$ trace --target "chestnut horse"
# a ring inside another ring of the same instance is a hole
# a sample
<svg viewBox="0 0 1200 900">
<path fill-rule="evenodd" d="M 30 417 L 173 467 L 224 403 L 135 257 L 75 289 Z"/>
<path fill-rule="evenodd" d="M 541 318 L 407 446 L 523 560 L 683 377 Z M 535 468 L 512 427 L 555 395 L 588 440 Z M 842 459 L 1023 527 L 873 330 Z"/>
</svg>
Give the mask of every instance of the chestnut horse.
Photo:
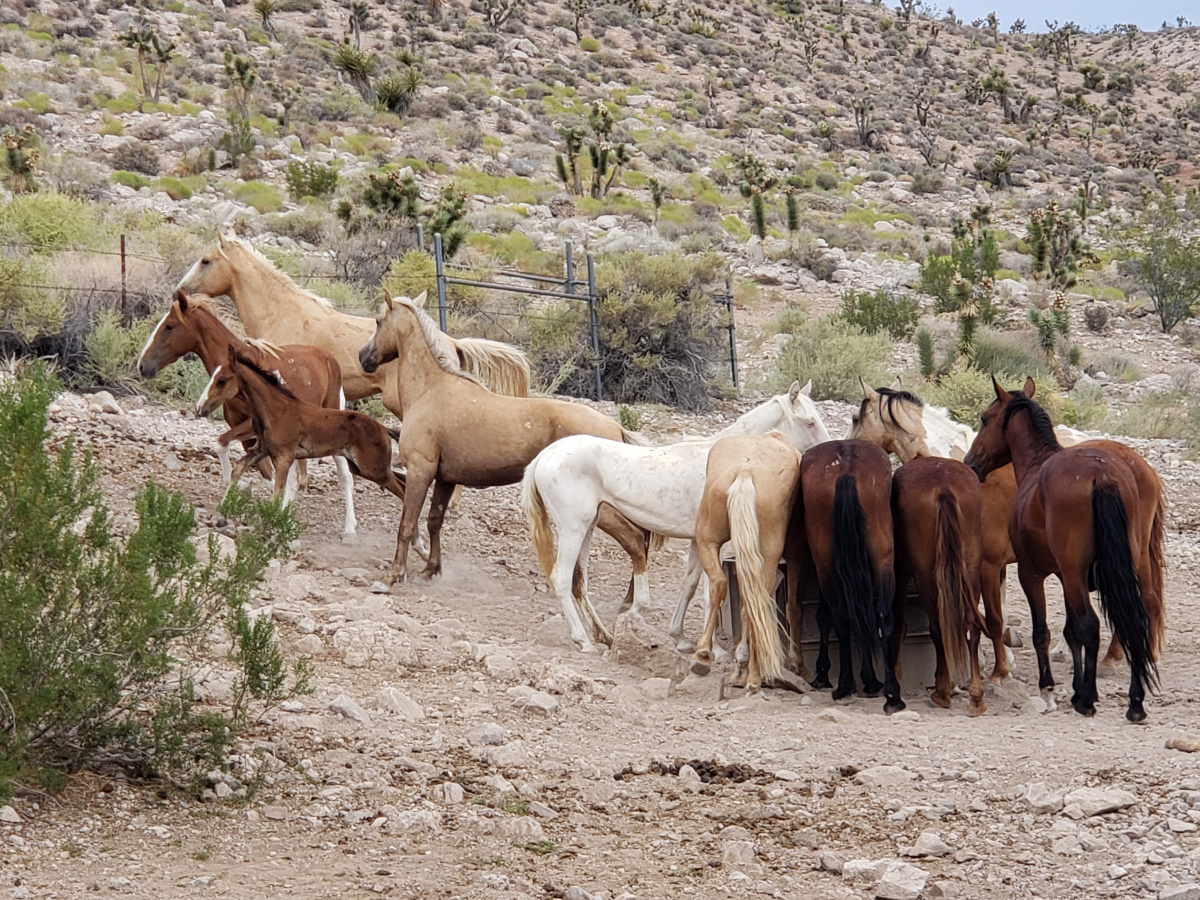
<svg viewBox="0 0 1200 900">
<path fill-rule="evenodd" d="M 228 367 L 230 346 L 260 366 L 275 370 L 301 400 L 331 409 L 344 407 L 340 369 L 336 360 L 320 349 L 303 345 L 276 346 L 260 341 L 243 341 L 224 323 L 211 305 L 211 300 L 203 295 L 192 297 L 182 290 L 152 332 L 138 358 L 137 367 L 142 377 L 150 378 L 188 353 L 196 353 L 211 378 L 222 366 Z M 224 485 L 230 485 L 232 470 L 229 458 L 229 444 L 237 439 L 250 454 L 255 443 L 249 400 L 235 391 L 224 395 L 222 402 L 209 404 L 210 412 L 223 404 L 225 421 L 230 428 L 218 437 L 216 447 Z M 344 460 L 334 459 L 345 503 L 344 535 L 356 533 L 352 476 Z M 264 458 L 262 467 L 267 478 L 270 471 Z M 286 472 L 288 484 L 292 484 L 292 473 Z"/>
<path fill-rule="evenodd" d="M 920 456 L 902 465 L 893 475 L 891 504 L 894 524 L 896 587 L 892 644 L 887 650 L 895 667 L 898 663 L 904 633 L 903 620 L 909 577 L 913 580 L 930 624 L 936 655 L 935 688 L 931 698 L 936 706 L 950 708 L 953 679 L 960 679 L 970 664 L 969 715 L 980 715 L 986 710 L 978 651 L 983 622 L 979 612 L 980 578 L 983 547 L 981 520 L 983 501 L 978 477 L 960 461 Z M 901 711 L 905 705 L 898 695 L 886 697 L 885 712 Z"/>
<path fill-rule="evenodd" d="M 691 672 L 702 675 L 710 670 L 714 632 L 728 586 L 720 555 L 722 545 L 729 540 L 733 543 L 741 600 L 742 642 L 748 648 L 746 686 L 751 693 L 759 691 L 763 680 L 771 681 L 782 674 L 783 658 L 774 595 L 779 563 L 784 554 L 790 525 L 802 529 L 802 521 L 793 522 L 794 513 L 799 518 L 800 453 L 790 438 L 774 430 L 764 435 L 723 437 L 708 451 L 705 483 L 694 531 L 697 550 L 704 570 L 710 581 L 710 602 L 705 628 L 692 659 Z M 801 559 L 788 559 L 788 572 L 799 571 Z M 789 597 L 789 616 L 798 605 L 798 598 Z"/>
<path fill-rule="evenodd" d="M 458 367 L 456 358 L 442 346 L 437 327 L 421 307 L 408 298 L 392 298 L 385 292 L 374 336 L 360 349 L 360 361 L 367 374 L 396 359 L 395 395 L 384 400 L 405 410 L 399 441 L 399 450 L 407 471 L 407 493 L 397 539 L 396 559 L 385 581 L 388 585 L 405 578 L 408 548 L 414 536 L 426 493 L 433 487 L 429 517 L 430 553 L 424 579 L 441 573 L 441 531 L 448 501 L 456 485 L 487 487 L 520 482 L 529 463 L 544 447 L 566 435 L 588 434 L 628 443 L 640 441 L 617 423 L 585 405 L 547 398 L 516 398 L 493 393 Z M 626 547 L 647 540 L 645 532 L 610 510 L 607 517 L 602 507 L 600 526 Z"/>
<path fill-rule="evenodd" d="M 885 684 L 881 685 L 875 677 L 873 656 L 881 638 L 888 647 L 892 637 L 892 608 L 896 587 L 891 503 L 892 471 L 888 455 L 877 446 L 857 439 L 821 443 L 803 453 L 801 465 L 804 529 L 822 599 L 817 615 L 821 641 L 813 687 L 830 688 L 828 639 L 831 626 L 838 636 L 840 658 L 839 681 L 833 699 L 841 699 L 855 692 L 851 642 L 852 635 L 859 648 L 864 693 L 872 697 L 884 689 L 888 697 L 899 697 L 899 687 L 890 655 L 884 654 Z"/>
<path fill-rule="evenodd" d="M 228 366 L 219 367 L 198 406 L 198 413 L 206 413 L 206 404 L 214 404 L 236 389 L 248 400 L 257 443 L 252 453 L 238 464 L 241 469 L 257 463 L 260 458 L 270 457 L 275 467 L 275 496 L 282 494 L 287 471 L 295 460 L 333 456 L 343 459 L 355 475 L 375 483 L 404 501 L 404 485 L 392 468 L 392 439 L 388 430 L 371 416 L 354 411 L 327 408 L 304 402 L 287 386 L 279 375 L 262 367 L 230 345 Z M 222 378 L 225 368 L 229 370 L 226 378 Z"/>
<path fill-rule="evenodd" d="M 1145 720 L 1145 687 L 1157 684 L 1157 671 L 1152 652 L 1152 630 L 1140 586 L 1152 582 L 1148 554 L 1134 552 L 1143 533 L 1137 483 L 1128 465 L 1112 452 L 1096 447 L 1060 447 L 1047 414 L 1032 400 L 1035 384 L 1029 378 L 1023 391 L 1006 392 L 993 380 L 996 399 L 982 415 L 982 426 L 965 460 L 982 480 L 991 471 L 1012 461 L 1019 488 L 1010 528 L 1021 584 L 1029 599 L 1039 668 L 1039 685 L 1049 707 L 1053 705 L 1054 680 L 1050 668 L 1044 580 L 1053 573 L 1062 584 L 1067 615 L 1064 635 L 1071 649 L 1074 666 L 1072 706 L 1081 715 L 1094 716 L 1097 698 L 1096 665 L 1099 648 L 1099 621 L 1090 602 L 1090 588 L 1095 587 L 1109 625 L 1120 640 L 1129 661 L 1131 677 L 1126 718 L 1134 723 Z"/>
<path fill-rule="evenodd" d="M 869 440 L 896 454 L 903 462 L 919 455 L 963 458 L 975 437 L 974 431 L 951 420 L 945 410 L 925 404 L 909 392 L 885 388 L 875 391 L 862 383 L 865 399 L 855 417 L 851 436 Z M 1163 550 L 1166 509 L 1160 477 L 1134 449 L 1121 442 L 1104 439 L 1088 439 L 1081 433 L 1060 425 L 1053 430 L 1061 446 L 1098 447 L 1116 455 L 1128 465 L 1137 482 L 1142 526 L 1137 552 L 1145 555 L 1151 578 L 1142 589 L 1152 629 L 1152 652 L 1156 662 L 1165 643 L 1165 606 L 1163 601 L 1165 561 Z M 1016 480 L 1009 465 L 992 471 L 983 485 L 984 517 L 984 566 L 982 584 L 989 633 L 995 646 L 997 665 L 990 679 L 997 682 L 1008 675 L 1011 656 L 1002 643 L 1004 566 L 1016 561 L 1006 528 L 1016 496 Z M 1119 639 L 1114 634 L 1101 666 L 1111 668 L 1124 657 Z"/>
</svg>

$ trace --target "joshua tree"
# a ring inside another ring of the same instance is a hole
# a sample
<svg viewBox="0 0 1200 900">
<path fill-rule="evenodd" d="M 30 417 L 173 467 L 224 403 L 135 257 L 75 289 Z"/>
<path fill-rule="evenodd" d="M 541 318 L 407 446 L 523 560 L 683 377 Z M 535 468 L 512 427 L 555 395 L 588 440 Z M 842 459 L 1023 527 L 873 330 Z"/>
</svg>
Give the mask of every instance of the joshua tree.
<svg viewBox="0 0 1200 900">
<path fill-rule="evenodd" d="M 362 32 L 368 28 L 370 21 L 369 11 L 365 0 L 351 0 L 348 6 L 349 22 L 356 50 L 361 50 L 361 40 Z"/>
<path fill-rule="evenodd" d="M 990 31 L 992 32 L 993 40 L 998 41 L 999 20 L 995 12 L 993 11 L 987 14 L 986 19 L 986 23 Z"/>
<path fill-rule="evenodd" d="M 579 156 L 582 150 L 585 133 L 583 129 L 577 126 L 565 126 L 559 128 L 559 134 L 564 143 L 565 157 L 561 153 L 556 155 L 556 169 L 560 179 L 568 186 L 574 195 L 582 195 L 582 178 L 579 163 Z"/>
<path fill-rule="evenodd" d="M 10 129 L 3 134 L 3 154 L 8 185 L 14 195 L 35 192 L 38 188 L 33 176 L 41 155 L 35 144 L 35 132 L 32 124 L 28 124 L 19 132 Z"/>
<path fill-rule="evenodd" d="M 374 98 L 372 80 L 378 72 L 379 58 L 375 52 L 364 53 L 345 40 L 334 52 L 331 58 L 331 65 L 337 72 L 350 80 L 364 101 L 372 102 Z"/>
<path fill-rule="evenodd" d="M 401 116 L 407 112 L 420 89 L 425 83 L 424 75 L 418 66 L 409 66 L 405 72 L 389 74 L 375 84 L 376 105 L 380 108 Z"/>
<path fill-rule="evenodd" d="M 253 8 L 256 14 L 260 17 L 260 21 L 263 28 L 270 36 L 273 41 L 278 39 L 272 19 L 275 14 L 279 11 L 279 4 L 278 0 L 255 0 Z"/>
<path fill-rule="evenodd" d="M 1114 26 L 1113 31 L 1117 34 L 1122 35 L 1126 38 L 1128 49 L 1132 51 L 1135 37 L 1141 32 L 1137 24 L 1129 23 L 1127 24 L 1118 24 Z"/>
<path fill-rule="evenodd" d="M 583 24 L 592 7 L 592 0 L 565 0 L 565 5 L 570 14 L 573 15 L 574 25 L 573 29 L 577 39 L 582 39 L 582 34 Z"/>
<path fill-rule="evenodd" d="M 257 79 L 257 69 L 252 58 L 234 54 L 231 48 L 226 48 L 224 56 L 224 68 L 230 83 L 230 90 L 238 111 L 243 119 L 249 118 L 248 99 Z"/>
<path fill-rule="evenodd" d="M 1082 265 L 1096 264 L 1098 260 L 1086 245 L 1072 216 L 1061 210 L 1056 201 L 1051 201 L 1047 206 L 1032 213 L 1027 235 L 1027 241 L 1031 249 L 1035 278 L 1047 278 L 1050 284 L 1057 289 L 1064 290 L 1074 285 L 1078 268 Z"/>
<path fill-rule="evenodd" d="M 754 231 L 761 241 L 766 235 L 765 210 L 765 193 L 776 185 L 777 179 L 769 171 L 765 163 L 754 155 L 748 153 L 738 158 L 735 164 L 742 177 L 739 188 L 742 195 L 751 200 L 752 220 Z"/>
<path fill-rule="evenodd" d="M 851 104 L 860 145 L 864 147 L 870 147 L 878 135 L 877 130 L 871 127 L 871 114 L 874 108 L 874 101 L 867 95 L 860 98 L 851 98 Z"/>
<path fill-rule="evenodd" d="M 654 209 L 654 223 L 657 224 L 659 220 L 661 208 L 664 202 L 669 196 L 669 188 L 653 177 L 649 177 L 648 184 Z"/>
<path fill-rule="evenodd" d="M 512 16 L 517 10 L 525 5 L 526 0 L 482 0 L 485 19 L 491 30 L 498 31 Z"/>
<path fill-rule="evenodd" d="M 120 42 L 136 52 L 139 75 L 144 96 L 153 101 L 157 101 L 166 67 L 174 55 L 175 42 L 164 42 L 157 33 L 148 23 L 143 22 L 138 25 L 131 25 L 126 33 L 121 36 Z M 156 71 L 154 87 L 150 88 L 146 73 L 146 62 L 148 58 L 154 66 Z"/>
<path fill-rule="evenodd" d="M 281 105 L 282 111 L 279 121 L 285 131 L 290 130 L 290 111 L 302 95 L 300 88 L 296 84 L 286 83 L 282 84 L 272 81 L 269 86 L 272 97 Z"/>
</svg>

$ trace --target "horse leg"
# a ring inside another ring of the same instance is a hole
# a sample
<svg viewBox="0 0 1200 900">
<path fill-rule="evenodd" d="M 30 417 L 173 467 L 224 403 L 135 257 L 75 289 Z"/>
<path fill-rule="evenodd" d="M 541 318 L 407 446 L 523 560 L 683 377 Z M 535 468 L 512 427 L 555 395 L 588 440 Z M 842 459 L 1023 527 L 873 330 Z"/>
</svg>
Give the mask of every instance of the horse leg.
<svg viewBox="0 0 1200 900">
<path fill-rule="evenodd" d="M 787 596 L 786 613 L 789 641 L 784 665 L 806 681 L 812 677 L 804 662 L 802 647 L 802 637 L 803 615 L 800 593 L 802 580 L 801 563 L 798 558 L 789 556 L 786 561 L 786 584 Z"/>
<path fill-rule="evenodd" d="M 407 474 L 400 522 L 398 527 L 396 553 L 391 567 L 383 582 L 390 587 L 398 581 L 403 582 L 406 577 L 408 551 L 418 527 L 420 513 L 424 503 L 425 496 L 434 478 L 434 471 L 416 471 L 411 466 Z"/>
<path fill-rule="evenodd" d="M 230 456 L 228 443 L 223 441 L 224 435 L 216 439 L 215 448 L 219 463 L 220 470 L 220 474 L 222 485 L 228 488 L 231 484 L 232 466 L 230 460 Z"/>
<path fill-rule="evenodd" d="M 621 613 L 632 607 L 635 612 L 644 615 L 649 603 L 649 597 L 647 576 L 649 535 L 606 503 L 600 503 L 598 510 L 597 527 L 612 537 L 630 557 L 633 568 L 633 575 L 630 586 L 620 609 Z"/>
<path fill-rule="evenodd" d="M 839 609 L 836 605 L 832 607 L 833 617 L 833 628 L 839 643 L 839 677 L 837 686 L 833 692 L 832 697 L 835 701 L 854 695 L 856 688 L 853 666 L 851 629 L 848 612 L 842 605 Z M 868 653 L 869 648 L 861 648 L 859 652 Z"/>
<path fill-rule="evenodd" d="M 573 639 L 585 653 L 595 652 L 597 648 L 584 627 L 577 608 L 574 593 L 576 582 L 575 576 L 583 546 L 594 523 L 573 521 L 558 523 L 558 540 L 555 563 L 550 576 L 551 584 L 562 605 L 563 613 Z M 579 581 L 581 597 L 583 592 L 582 576 Z"/>
<path fill-rule="evenodd" d="M 1089 717 L 1095 715 L 1095 705 L 1098 698 L 1096 683 L 1096 669 L 1100 640 L 1100 626 L 1099 619 L 1090 602 L 1086 571 L 1078 572 L 1064 571 L 1061 576 L 1065 603 L 1067 608 L 1067 622 L 1064 633 L 1071 648 L 1075 669 L 1072 705 L 1077 713 Z"/>
<path fill-rule="evenodd" d="M 832 614 L 828 603 L 822 593 L 818 602 L 816 617 L 819 633 L 819 649 L 816 663 L 815 676 L 811 683 L 812 688 L 819 690 L 825 690 L 833 688 L 828 675 L 832 666 L 829 654 L 829 636 L 832 625 Z"/>
<path fill-rule="evenodd" d="M 297 460 L 292 460 L 286 471 L 284 478 L 284 487 L 282 501 L 282 506 L 285 508 L 293 501 L 297 494 L 298 470 L 303 461 Z M 276 476 L 276 483 L 278 484 L 278 470 Z M 275 493 L 278 494 L 278 486 Z"/>
<path fill-rule="evenodd" d="M 302 460 L 297 461 L 297 485 L 299 491 L 307 492 L 309 484 L 307 465 L 307 460 Z"/>
<path fill-rule="evenodd" d="M 906 705 L 901 696 L 898 674 L 900 666 L 900 655 L 906 630 L 905 607 L 909 574 L 902 568 L 898 568 L 896 573 L 894 593 L 892 600 L 892 612 L 889 633 L 884 636 L 883 647 L 885 658 L 885 703 L 884 710 L 887 715 L 904 710 Z"/>
<path fill-rule="evenodd" d="M 444 481 L 439 478 L 434 483 L 428 518 L 428 526 L 430 545 L 429 557 L 426 566 L 419 579 L 426 582 L 442 573 L 441 547 L 441 532 L 449 500 L 455 486 L 453 483 Z"/>
<path fill-rule="evenodd" d="M 992 642 L 995 660 L 993 669 L 988 681 L 999 684 L 1006 678 L 1011 677 L 1007 653 L 1008 649 L 1003 640 L 1004 623 L 1002 598 L 1003 584 L 1001 574 L 1004 569 L 984 560 L 980 567 L 981 587 L 988 635 Z"/>
<path fill-rule="evenodd" d="M 273 460 L 274 468 L 274 488 L 273 499 L 281 501 L 281 506 L 286 508 L 294 491 L 294 468 L 295 460 L 288 451 L 283 451 Z"/>
<path fill-rule="evenodd" d="M 685 638 L 683 634 L 683 624 L 689 604 L 704 573 L 697 545 L 694 540 L 689 546 L 684 579 L 681 588 L 675 612 L 671 620 L 668 633 L 675 640 L 677 652 L 686 653 L 696 650 L 696 645 Z"/>
<path fill-rule="evenodd" d="M 711 669 L 714 635 L 721 607 L 725 599 L 728 585 L 726 576 L 720 562 L 720 548 L 706 544 L 702 546 L 694 542 L 692 548 L 710 582 L 710 595 L 705 627 L 693 656 L 691 672 L 698 675 L 706 675 Z"/>
<path fill-rule="evenodd" d="M 1029 602 L 1032 624 L 1032 639 L 1037 656 L 1039 673 L 1039 689 L 1049 711 L 1053 711 L 1057 706 L 1054 696 L 1054 679 L 1050 668 L 1049 649 L 1049 631 L 1046 618 L 1046 603 L 1044 583 L 1046 575 L 1036 571 L 1027 565 L 1018 563 L 1018 578 Z"/>
<path fill-rule="evenodd" d="M 581 573 L 581 593 L 580 597 L 583 610 L 590 620 L 595 638 L 610 647 L 613 642 L 612 635 L 604 624 L 591 602 L 588 587 L 587 573 L 590 551 L 590 545 L 594 532 L 594 526 L 585 536 L 579 552 L 579 562 L 578 569 Z"/>
<path fill-rule="evenodd" d="M 347 460 L 340 456 L 335 456 L 334 460 L 344 501 L 345 513 L 343 537 L 355 536 L 357 524 L 354 508 L 354 480 Z"/>
</svg>

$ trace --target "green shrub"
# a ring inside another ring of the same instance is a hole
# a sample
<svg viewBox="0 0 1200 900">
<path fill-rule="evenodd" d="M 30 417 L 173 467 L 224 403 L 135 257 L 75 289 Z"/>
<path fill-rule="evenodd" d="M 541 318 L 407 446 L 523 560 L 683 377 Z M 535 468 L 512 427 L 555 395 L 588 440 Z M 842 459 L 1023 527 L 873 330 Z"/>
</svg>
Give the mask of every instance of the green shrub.
<svg viewBox="0 0 1200 900">
<path fill-rule="evenodd" d="M 1030 376 L 1040 383 L 1053 377 L 1043 355 L 1028 335 L 998 332 L 988 330 L 982 332 L 976 337 L 973 365 L 982 372 L 995 376 L 1003 383 L 1020 380 Z"/>
<path fill-rule="evenodd" d="M 271 216 L 268 221 L 272 230 L 279 234 L 297 241 L 313 244 L 319 244 L 324 240 L 327 228 L 332 218 L 316 204 L 293 212 Z"/>
<path fill-rule="evenodd" d="M 868 291 L 843 293 L 840 318 L 867 334 L 886 332 L 894 338 L 901 339 L 909 337 L 915 330 L 919 313 L 919 304 L 911 295 L 890 294 L 882 289 L 873 293 Z"/>
<path fill-rule="evenodd" d="M 793 334 L 807 322 L 807 315 L 803 307 L 792 305 L 785 307 L 767 327 L 767 331 L 771 334 Z"/>
<path fill-rule="evenodd" d="M 724 263 L 718 254 L 690 256 L 674 253 L 652 256 L 635 252 L 611 257 L 599 266 L 597 277 L 600 299 L 596 309 L 602 357 L 604 396 L 620 403 L 651 402 L 689 409 L 706 409 L 710 392 L 724 368 L 724 336 L 718 311 L 709 296 L 722 279 Z M 528 344 L 539 379 L 551 389 L 575 396 L 594 397 L 595 365 L 585 304 L 577 302 L 557 304 L 530 318 Z"/>
<path fill-rule="evenodd" d="M 1103 427 L 1107 417 L 1108 411 L 1102 386 L 1095 381 L 1083 380 L 1077 384 L 1063 404 L 1061 418 L 1063 423 L 1071 427 L 1085 429 L 1098 429 Z"/>
<path fill-rule="evenodd" d="M 159 321 L 159 316 L 148 316 L 136 320 L 127 328 L 122 325 L 119 313 L 114 310 L 103 310 L 93 320 L 90 330 L 83 339 L 83 358 L 78 374 L 80 382 L 90 385 L 146 390 L 173 404 L 190 404 L 198 398 L 210 378 L 199 360 L 193 356 L 180 360 L 163 370 L 155 378 L 148 381 L 141 379 L 136 370 L 136 359 Z"/>
<path fill-rule="evenodd" d="M 920 265 L 920 273 L 919 290 L 936 298 L 941 306 L 949 303 L 951 287 L 956 270 L 954 259 L 948 255 L 940 255 L 930 253 Z"/>
<path fill-rule="evenodd" d="M 885 371 L 885 362 L 890 350 L 890 339 L 882 334 L 866 334 L 844 320 L 832 316 L 808 322 L 795 330 L 784 345 L 778 362 L 779 384 L 785 386 L 798 379 L 802 383 L 811 378 L 813 383 L 812 397 L 823 400 L 835 399 L 855 402 L 861 399 L 860 376 L 869 384 L 882 384 L 889 380 Z"/>
<path fill-rule="evenodd" d="M 39 366 L 0 385 L 0 622 L 0 722 L 0 799 L 10 794 L 15 783 L 52 789 L 62 786 L 68 773 L 97 763 L 122 767 L 135 776 L 197 781 L 204 772 L 223 766 L 235 735 L 248 724 L 251 707 L 273 705 L 289 696 L 288 675 L 268 616 L 248 617 L 247 604 L 270 557 L 283 555 L 298 532 L 287 513 L 274 504 L 251 505 L 245 491 L 222 510 L 253 526 L 239 531 L 233 552 L 222 552 L 215 533 L 207 538 L 205 562 L 198 553 L 193 510 L 181 494 L 172 494 L 152 482 L 141 487 L 136 498 L 137 525 L 129 535 L 114 534 L 112 517 L 99 490 L 99 472 L 89 453 L 79 457 L 69 435 L 53 457 L 47 450 L 49 405 L 61 386 Z M 233 706 L 224 710 L 197 707 L 193 674 L 212 663 L 207 644 L 222 628 L 233 673 Z M 307 690 L 311 668 L 299 664 L 292 671 L 292 690 Z"/>
<path fill-rule="evenodd" d="M 581 50 L 591 53 L 598 52 L 601 48 L 601 44 L 596 38 L 589 36 L 582 38 L 579 44 Z"/>
<path fill-rule="evenodd" d="M 991 377 L 975 368 L 965 367 L 952 372 L 935 381 L 928 382 L 918 387 L 917 392 L 926 403 L 947 409 L 952 418 L 974 429 L 978 428 L 981 415 L 996 397 Z M 1039 401 L 1044 399 L 1039 392 Z"/>
<path fill-rule="evenodd" d="M 1117 434 L 1140 438 L 1167 439 L 1179 439 L 1187 436 L 1187 427 L 1191 418 L 1184 397 L 1176 391 L 1152 394 L 1123 409 L 1111 424 L 1112 431 Z"/>
<path fill-rule="evenodd" d="M 172 199 L 177 201 L 190 199 L 193 195 L 192 187 L 184 180 L 179 178 L 169 176 L 165 176 L 158 179 L 157 186 L 158 190 L 165 192 Z"/>
<path fill-rule="evenodd" d="M 233 195 L 238 201 L 254 208 L 261 213 L 277 212 L 283 205 L 283 199 L 278 190 L 266 183 L 257 181 L 248 181 L 236 185 L 233 189 Z"/>
<path fill-rule="evenodd" d="M 132 172 L 119 170 L 113 172 L 110 177 L 112 181 L 123 186 L 138 190 L 151 184 L 151 180 L 142 175 Z"/>
<path fill-rule="evenodd" d="M 290 196 L 296 202 L 306 197 L 326 198 L 332 196 L 338 185 L 339 177 L 337 170 L 333 167 L 314 160 L 289 163 L 286 170 L 286 180 Z"/>
<path fill-rule="evenodd" d="M 834 173 L 830 171 L 822 169 L 816 175 L 814 181 L 815 186 L 822 190 L 829 191 L 835 190 L 840 183 L 839 177 Z"/>
<path fill-rule="evenodd" d="M 136 172 L 144 175 L 155 176 L 159 174 L 161 164 L 157 151 L 150 142 L 139 140 L 133 140 L 120 145 L 112 154 L 113 168 L 120 170 Z"/>
<path fill-rule="evenodd" d="M 0 238 L 28 243 L 35 252 L 55 251 L 71 246 L 84 246 L 92 244 L 104 236 L 105 231 L 99 223 L 96 207 L 66 195 L 45 191 L 34 194 L 23 194 L 6 203 L 0 203 Z"/>
</svg>

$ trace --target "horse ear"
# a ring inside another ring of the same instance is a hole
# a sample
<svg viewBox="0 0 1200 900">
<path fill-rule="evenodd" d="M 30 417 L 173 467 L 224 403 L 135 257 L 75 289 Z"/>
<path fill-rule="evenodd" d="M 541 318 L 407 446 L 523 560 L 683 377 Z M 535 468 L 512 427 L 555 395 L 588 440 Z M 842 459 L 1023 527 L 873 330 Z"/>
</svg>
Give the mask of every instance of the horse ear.
<svg viewBox="0 0 1200 900">
<path fill-rule="evenodd" d="M 1026 395 L 1028 397 L 1032 399 L 1035 394 L 1036 386 L 1034 380 L 1031 376 L 1028 376 L 1024 386 L 1023 391 Z"/>
<path fill-rule="evenodd" d="M 390 293 L 385 289 L 383 292 L 384 303 L 389 311 L 394 308 L 394 302 L 392 297 Z"/>
<path fill-rule="evenodd" d="M 864 397 L 869 400 L 873 400 L 877 396 L 877 392 L 866 383 L 864 379 L 860 376 L 859 379 L 861 389 Z"/>
<path fill-rule="evenodd" d="M 219 247 L 223 250 L 226 248 L 227 244 L 226 238 L 223 232 L 219 226 L 217 230 L 217 235 Z"/>
<path fill-rule="evenodd" d="M 185 289 L 181 288 L 176 291 L 175 298 L 179 305 L 180 310 L 182 313 L 186 313 L 188 308 L 188 293 Z"/>
<path fill-rule="evenodd" d="M 1009 394 L 1000 385 L 993 374 L 992 379 L 994 389 L 997 399 L 1004 401 L 1008 400 Z"/>
<path fill-rule="evenodd" d="M 811 377 L 806 383 L 800 390 L 800 394 L 807 396 L 811 396 L 812 388 L 812 382 Z"/>
<path fill-rule="evenodd" d="M 901 376 L 897 375 L 891 387 L 892 390 L 897 390 L 901 389 L 902 385 L 902 380 Z"/>
<path fill-rule="evenodd" d="M 228 355 L 228 359 L 231 369 L 236 369 L 238 364 L 236 349 L 233 344 L 227 344 Z"/>
<path fill-rule="evenodd" d="M 789 403 L 794 403 L 801 391 L 801 387 L 799 381 L 795 379 L 792 383 L 789 389 L 788 396 Z"/>
<path fill-rule="evenodd" d="M 417 297 L 411 298 L 414 305 L 418 307 L 424 307 L 427 301 L 427 291 L 422 291 Z"/>
</svg>

